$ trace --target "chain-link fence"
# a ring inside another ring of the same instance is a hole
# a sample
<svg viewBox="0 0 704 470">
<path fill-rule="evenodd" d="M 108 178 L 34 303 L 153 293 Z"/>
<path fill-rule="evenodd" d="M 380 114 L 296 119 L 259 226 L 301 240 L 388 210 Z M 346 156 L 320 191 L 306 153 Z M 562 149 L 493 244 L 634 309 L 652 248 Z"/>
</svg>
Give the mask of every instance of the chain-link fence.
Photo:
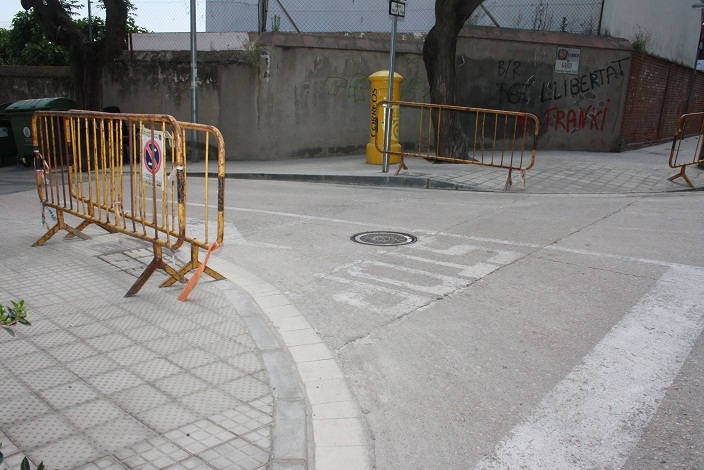
<svg viewBox="0 0 704 470">
<path fill-rule="evenodd" d="M 532 30 L 551 31 L 559 31 L 578 34 L 589 34 L 596 35 L 600 34 L 603 0 L 592 0 L 534 1 L 518 0 L 509 1 L 495 0 L 490 0 L 485 2 L 474 13 L 469 21 L 470 24 Z"/>
<path fill-rule="evenodd" d="M 197 31 L 218 32 L 238 32 L 271 31 L 311 33 L 390 33 L 389 0 L 197 0 Z M 599 34 L 603 0 L 487 0 L 477 9 L 469 20 L 468 24 L 533 30 L 558 31 L 580 34 Z M 190 0 L 157 1 L 153 0 L 132 0 L 137 9 L 137 24 L 155 32 L 167 32 L 190 31 Z M 434 0 L 411 0 L 406 3 L 405 17 L 398 20 L 398 32 L 403 33 L 426 33 L 434 24 Z"/>
</svg>

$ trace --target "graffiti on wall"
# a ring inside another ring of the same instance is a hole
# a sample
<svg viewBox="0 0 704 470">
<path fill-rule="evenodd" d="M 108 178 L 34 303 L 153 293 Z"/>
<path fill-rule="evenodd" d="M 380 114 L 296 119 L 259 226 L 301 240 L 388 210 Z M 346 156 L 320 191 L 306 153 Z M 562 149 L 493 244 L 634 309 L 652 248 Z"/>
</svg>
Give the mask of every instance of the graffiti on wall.
<svg viewBox="0 0 704 470">
<path fill-rule="evenodd" d="M 496 67 L 496 75 L 500 81 L 496 83 L 499 104 L 520 104 L 524 110 L 533 97 L 540 103 L 554 103 L 543 113 L 547 131 L 573 133 L 581 130 L 604 131 L 610 100 L 584 106 L 565 105 L 560 102 L 570 99 L 570 103 L 574 102 L 573 98 L 586 97 L 591 100 L 597 99 L 599 88 L 610 85 L 626 76 L 623 64 L 631 58 L 624 58 L 608 62 L 604 67 L 581 74 L 558 80 L 543 81 L 537 89 L 534 74 L 526 73 L 524 64 L 516 60 L 498 60 Z"/>
<path fill-rule="evenodd" d="M 423 64 L 422 55 L 408 55 L 400 58 L 401 69 L 397 72 L 405 78 L 401 84 L 401 100 L 418 102 L 427 101 L 429 94 L 429 87 L 426 81 L 421 78 L 421 68 Z M 369 99 L 370 87 L 368 77 L 372 72 L 366 74 L 359 72 L 350 77 L 338 76 L 327 76 L 324 81 L 324 88 L 328 96 L 342 97 L 355 103 L 360 102 L 365 102 Z"/>
<path fill-rule="evenodd" d="M 335 96 L 344 96 L 354 102 L 366 101 L 366 97 L 368 96 L 369 84 L 367 76 L 360 73 L 356 73 L 349 79 L 342 77 L 327 77 L 324 83 L 328 95 Z"/>
<path fill-rule="evenodd" d="M 553 101 L 578 96 L 590 92 L 594 92 L 600 87 L 610 85 L 612 82 L 625 76 L 625 71 L 623 70 L 622 63 L 630 59 L 627 58 L 613 61 L 605 67 L 594 71 L 564 80 L 543 82 L 541 89 L 540 98 L 540 102 Z"/>
<path fill-rule="evenodd" d="M 508 103 L 513 104 L 530 102 L 530 93 L 534 83 L 534 74 L 526 78 L 528 79 L 523 79 L 521 69 L 522 65 L 521 61 L 511 59 L 507 61 L 503 60 L 499 60 L 497 66 L 497 75 L 499 79 L 505 80 L 497 83 L 498 90 L 499 104 Z"/>
<path fill-rule="evenodd" d="M 545 122 L 547 130 L 562 131 L 569 133 L 573 133 L 582 130 L 587 130 L 604 131 L 609 101 L 608 99 L 606 103 L 599 106 L 590 105 L 585 108 L 581 106 L 567 109 L 563 109 L 556 106 L 549 109 L 545 112 Z"/>
</svg>

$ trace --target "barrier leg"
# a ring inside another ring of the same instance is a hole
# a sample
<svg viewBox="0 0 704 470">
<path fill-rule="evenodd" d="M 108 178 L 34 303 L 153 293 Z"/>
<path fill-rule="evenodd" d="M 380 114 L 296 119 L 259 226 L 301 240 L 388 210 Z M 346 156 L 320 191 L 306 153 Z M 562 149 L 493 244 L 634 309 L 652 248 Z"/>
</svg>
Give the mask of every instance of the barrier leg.
<svg viewBox="0 0 704 470">
<path fill-rule="evenodd" d="M 504 191 L 507 191 L 508 187 L 512 185 L 512 171 L 510 168 L 508 171 L 508 176 L 504 187 Z"/>
<path fill-rule="evenodd" d="M 85 220 L 79 224 L 75 229 L 76 231 L 81 232 L 90 225 L 93 224 L 97 225 L 109 233 L 117 233 L 117 230 L 114 229 L 105 224 L 102 223 Z M 73 233 L 69 233 L 63 238 L 68 239 L 72 238 L 76 235 Z"/>
<path fill-rule="evenodd" d="M 32 247 L 41 246 L 60 230 L 62 229 L 61 225 L 57 221 L 57 224 L 55 225 L 48 231 L 38 240 L 32 245 Z"/>
<path fill-rule="evenodd" d="M 69 236 L 77 236 L 83 240 L 87 240 L 92 238 L 84 234 L 75 228 L 70 226 L 65 223 L 62 209 L 56 209 L 57 213 L 57 223 L 44 235 L 32 245 L 33 247 L 37 246 L 41 246 L 45 243 L 55 234 L 61 230 L 65 230 L 69 232 Z"/>
<path fill-rule="evenodd" d="M 191 257 L 189 262 L 178 271 L 178 274 L 183 277 L 191 271 L 196 270 L 203 264 L 199 260 L 199 247 L 191 243 Z M 223 280 L 225 277 L 206 265 L 204 269 L 204 272 L 216 280 Z M 159 287 L 168 287 L 174 284 L 177 279 L 173 277 L 163 282 Z"/>
<path fill-rule="evenodd" d="M 694 187 L 694 186 L 687 176 L 685 172 L 686 168 L 685 166 L 682 166 L 680 172 L 672 177 L 668 178 L 669 181 L 673 181 L 678 178 L 681 177 L 685 180 L 686 184 L 690 187 Z"/>
<path fill-rule="evenodd" d="M 92 223 L 92 222 L 85 220 L 79 224 L 75 229 L 76 231 L 81 232 Z M 74 237 L 74 233 L 69 232 L 64 238 L 65 239 L 70 239 Z"/>
<path fill-rule="evenodd" d="M 399 165 L 395 173 L 395 176 L 397 176 L 402 169 L 404 170 L 408 170 L 408 168 L 405 164 L 403 156 L 403 153 L 400 157 L 400 160 Z"/>
<path fill-rule="evenodd" d="M 185 282 L 185 277 L 163 261 L 161 244 L 153 243 L 154 255 L 153 259 L 126 294 L 125 297 L 130 297 L 136 295 L 149 278 L 157 269 L 161 269 L 171 276 L 173 278 L 181 282 Z"/>
</svg>

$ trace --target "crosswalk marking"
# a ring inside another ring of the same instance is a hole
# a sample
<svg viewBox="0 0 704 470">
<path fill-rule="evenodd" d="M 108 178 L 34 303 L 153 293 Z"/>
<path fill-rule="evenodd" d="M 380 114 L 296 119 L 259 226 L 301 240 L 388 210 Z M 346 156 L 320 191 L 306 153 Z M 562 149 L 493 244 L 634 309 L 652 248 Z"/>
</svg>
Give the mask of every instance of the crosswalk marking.
<svg viewBox="0 0 704 470">
<path fill-rule="evenodd" d="M 433 299 L 425 296 L 412 294 L 383 286 L 352 280 L 336 275 L 327 275 L 325 279 L 332 280 L 349 286 L 348 290 L 342 291 L 334 294 L 334 299 L 339 302 L 345 303 L 352 306 L 365 309 L 376 313 L 398 318 L 411 311 L 431 303 Z M 380 305 L 378 293 L 383 293 L 386 303 Z"/>
<path fill-rule="evenodd" d="M 436 237 L 427 237 L 418 245 L 406 245 L 402 251 L 388 251 L 381 253 L 383 261 L 369 260 L 360 260 L 338 267 L 333 275 L 323 276 L 327 279 L 348 285 L 348 289 L 335 295 L 335 300 L 353 306 L 376 312 L 388 312 L 393 311 L 396 316 L 401 316 L 444 296 L 450 295 L 468 286 L 473 282 L 520 258 L 521 254 L 512 251 L 491 249 L 486 247 L 466 244 L 452 244 L 447 247 L 447 240 L 440 240 Z M 367 294 L 382 287 L 386 294 L 383 305 L 371 303 L 380 301 Z M 416 267 L 405 266 L 395 262 L 400 259 L 411 261 Z M 450 274 L 438 274 L 438 266 L 449 268 Z M 412 295 L 408 291 L 433 296 Z M 391 299 L 396 299 L 396 303 L 388 304 Z"/>
<path fill-rule="evenodd" d="M 526 419 L 512 430 L 506 440 L 498 445 L 493 456 L 480 462 L 475 470 L 522 469 L 620 468 L 633 450 L 643 431 L 680 369 L 704 327 L 704 269 L 692 267 L 673 267 L 664 274 L 656 284 L 590 352 L 578 366 L 549 393 Z"/>
</svg>

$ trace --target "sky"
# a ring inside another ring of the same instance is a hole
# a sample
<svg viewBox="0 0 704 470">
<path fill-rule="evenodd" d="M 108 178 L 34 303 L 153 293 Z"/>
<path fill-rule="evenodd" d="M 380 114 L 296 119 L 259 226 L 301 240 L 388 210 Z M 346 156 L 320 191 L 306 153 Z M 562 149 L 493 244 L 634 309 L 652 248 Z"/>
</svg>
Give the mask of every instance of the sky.
<svg viewBox="0 0 704 470">
<path fill-rule="evenodd" d="M 536 0 L 485 0 L 484 4 L 504 27 L 531 28 L 530 21 L 534 15 L 537 4 L 545 4 L 550 6 L 550 14 L 554 21 L 553 29 L 559 27 L 558 22 L 564 16 L 572 19 L 579 15 L 598 19 L 601 0 L 540 1 Z M 131 0 L 136 7 L 136 24 L 152 32 L 190 32 L 190 0 Z M 320 22 L 316 12 L 321 11 L 321 2 L 329 6 L 336 5 L 341 13 L 325 19 L 325 23 L 335 23 L 334 27 L 340 27 L 337 23 L 344 23 L 360 16 L 356 13 L 350 16 L 350 6 L 355 4 L 355 0 L 270 0 L 270 13 L 276 13 L 276 5 L 283 3 L 296 17 L 303 31 L 307 30 L 307 20 L 318 26 Z M 351 7 L 359 9 L 364 15 L 364 25 L 342 27 L 345 31 L 371 30 L 369 22 L 383 16 L 385 29 L 389 18 L 384 5 L 386 0 L 356 0 L 356 6 Z M 20 0 L 0 0 L 0 28 L 9 28 L 13 17 L 21 8 Z M 422 16 L 428 16 L 426 23 L 433 25 L 433 0 L 409 0 L 406 10 L 409 22 L 416 9 L 423 8 Z M 247 8 L 248 16 L 254 11 L 253 17 L 245 20 L 251 29 L 257 29 L 256 6 L 258 0 L 227 0 L 231 5 L 241 5 L 233 8 Z M 196 0 L 196 22 L 198 31 L 205 31 L 205 0 Z M 87 2 L 92 1 L 91 13 L 95 16 L 104 16 L 104 11 L 98 7 L 99 0 L 77 0 L 82 6 L 79 17 L 87 17 Z M 480 19 L 477 24 L 493 25 L 479 10 Z M 573 21 L 575 29 L 582 28 L 581 24 L 586 22 L 582 19 Z M 399 30 L 403 31 L 404 24 L 400 23 Z M 282 31 L 287 30 L 283 21 Z M 423 31 L 430 27 L 424 24 Z"/>
<path fill-rule="evenodd" d="M 190 31 L 190 0 L 131 0 L 137 8 L 136 15 L 138 25 L 154 32 L 164 31 L 173 32 L 183 32 Z M 0 28 L 10 29 L 13 16 L 22 9 L 20 0 L 0 0 Z M 197 31 L 205 31 L 205 0 L 197 0 L 196 7 Z M 91 15 L 104 17 L 104 11 L 97 6 L 95 0 L 91 0 Z M 79 17 L 88 17 L 87 8 L 87 0 L 78 0 L 83 3 Z"/>
</svg>

